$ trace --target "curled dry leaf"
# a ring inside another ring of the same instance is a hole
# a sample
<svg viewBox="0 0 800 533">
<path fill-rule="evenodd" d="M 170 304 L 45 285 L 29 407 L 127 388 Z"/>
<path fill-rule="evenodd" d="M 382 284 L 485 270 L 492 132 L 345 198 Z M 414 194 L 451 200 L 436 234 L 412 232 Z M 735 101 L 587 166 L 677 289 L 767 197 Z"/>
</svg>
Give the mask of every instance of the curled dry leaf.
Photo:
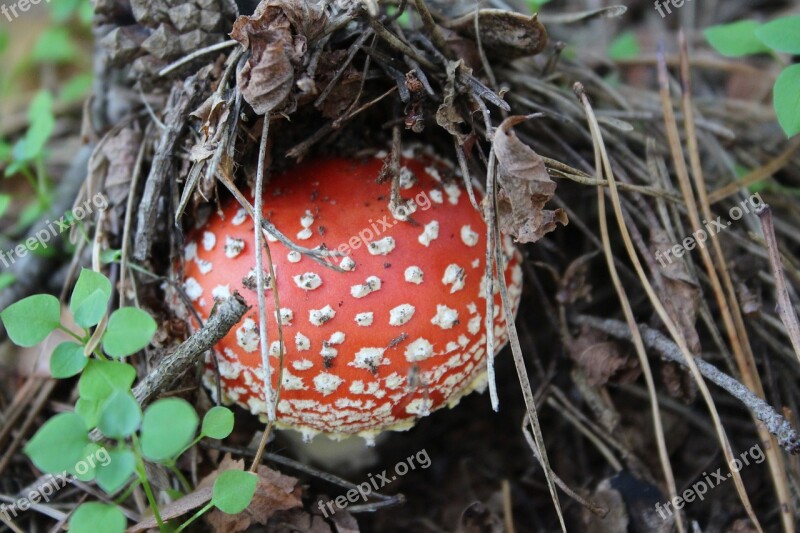
<svg viewBox="0 0 800 533">
<path fill-rule="evenodd" d="M 689 272 L 684 258 L 663 257 L 663 251 L 671 246 L 668 235 L 661 229 L 652 229 L 650 237 L 650 247 L 655 257 L 662 257 L 659 261 L 661 274 L 664 281 L 663 286 L 664 294 L 660 294 L 661 299 L 667 303 L 665 307 L 672 319 L 678 324 L 692 354 L 699 355 L 700 351 L 700 339 L 695 327 L 700 301 L 700 290 Z M 661 255 L 655 255 L 660 251 Z"/>
<path fill-rule="evenodd" d="M 301 495 L 301 489 L 296 478 L 284 475 L 261 464 L 257 469 L 258 481 L 255 494 L 250 504 L 243 512 L 236 515 L 229 515 L 215 509 L 208 513 L 205 518 L 216 532 L 234 533 L 244 531 L 254 523 L 265 525 L 271 516 L 278 511 L 284 511 L 302 506 Z M 244 462 L 240 460 L 236 461 L 232 460 L 230 455 L 226 455 L 217 469 L 198 484 L 198 490 L 204 487 L 213 486 L 213 482 L 221 472 L 232 469 L 244 470 Z"/>
<path fill-rule="evenodd" d="M 463 60 L 459 59 L 458 61 L 449 61 L 446 66 L 447 78 L 443 91 L 443 102 L 437 110 L 436 115 L 437 124 L 459 139 L 462 144 L 467 136 L 461 130 L 460 125 L 465 121 L 457 109 L 455 104 L 455 100 L 460 91 L 457 84 L 458 72 L 461 69 L 465 69 L 467 74 L 471 74 L 471 69 L 465 66 Z"/>
<path fill-rule="evenodd" d="M 340 118 L 345 111 L 351 106 L 357 97 L 362 77 L 360 71 L 349 64 L 322 104 L 321 109 L 323 116 L 333 119 Z M 347 50 L 335 50 L 324 52 L 320 55 L 320 59 L 316 77 L 316 85 L 321 88 L 326 87 L 333 78 L 337 70 L 344 62 L 347 56 Z"/>
<path fill-rule="evenodd" d="M 623 498 L 620 492 L 611 487 L 609 479 L 604 479 L 598 485 L 592 495 L 592 501 L 610 511 L 605 517 L 600 517 L 586 508 L 581 509 L 581 514 L 582 530 L 588 533 L 627 533 L 630 520 L 625 506 Z"/>
<path fill-rule="evenodd" d="M 527 119 L 527 116 L 512 116 L 505 119 L 497 129 L 494 136 L 493 145 L 498 162 L 497 175 L 499 186 L 497 193 L 497 212 L 499 225 L 501 231 L 514 237 L 517 242 L 526 243 L 538 241 L 546 234 L 554 230 L 559 222 L 564 226 L 569 222 L 563 209 L 545 210 L 544 206 L 552 197 L 557 186 L 549 177 L 543 159 L 531 148 L 518 139 L 512 130 L 515 125 Z"/>
<path fill-rule="evenodd" d="M 608 340 L 605 335 L 584 325 L 579 336 L 568 347 L 569 355 L 583 370 L 586 375 L 587 383 L 593 386 L 602 386 L 608 383 L 612 378 L 615 383 L 629 383 L 634 381 L 640 373 L 640 367 L 637 359 L 628 355 L 617 342 Z"/>
<path fill-rule="evenodd" d="M 570 263 L 559 281 L 559 287 L 555 297 L 561 304 L 575 304 L 580 301 L 584 300 L 588 302 L 592 302 L 592 287 L 588 280 L 590 261 L 597 256 L 597 252 L 582 255 Z"/>
<path fill-rule="evenodd" d="M 673 321 L 677 324 L 690 352 L 695 355 L 700 355 L 701 345 L 699 335 L 696 328 L 696 324 L 700 301 L 700 290 L 688 270 L 685 259 L 655 254 L 673 246 L 664 230 L 655 228 L 650 233 L 650 248 L 655 257 L 659 257 L 659 269 L 663 282 L 663 290 L 656 284 L 660 298 L 665 304 L 665 309 Z M 697 393 L 697 386 L 693 378 L 677 364 L 666 362 L 662 368 L 662 379 L 670 395 L 688 402 L 693 400 Z"/>
<path fill-rule="evenodd" d="M 237 72 L 237 83 L 244 99 L 251 105 L 256 113 L 262 115 L 287 105 L 287 99 L 293 90 L 295 79 L 295 68 L 302 65 L 309 43 L 325 26 L 324 13 L 317 4 L 298 0 L 263 0 L 251 16 L 240 16 L 234 23 L 231 37 L 241 43 L 250 53 L 244 67 Z"/>
<path fill-rule="evenodd" d="M 478 11 L 478 24 L 482 46 L 492 54 L 502 59 L 513 59 L 521 57 L 535 55 L 541 52 L 547 44 L 548 37 L 545 27 L 538 19 L 537 15 L 529 16 L 510 11 L 495 9 L 483 9 Z M 475 38 L 475 13 L 473 12 L 447 23 L 448 27 L 460 33 Z"/>
<path fill-rule="evenodd" d="M 473 501 L 461 514 L 458 530 L 461 533 L 502 533 L 504 530 L 503 521 L 496 511 L 480 501 Z"/>
<path fill-rule="evenodd" d="M 108 137 L 101 146 L 100 153 L 108 165 L 105 180 L 105 189 L 111 205 L 119 205 L 124 204 L 130 191 L 130 183 L 143 136 L 139 130 L 129 127 L 124 127 L 112 136 Z"/>
<path fill-rule="evenodd" d="M 269 530 L 278 533 L 293 533 L 301 531 L 305 533 L 332 533 L 334 530 L 327 520 L 319 514 L 311 514 L 315 511 L 317 512 L 319 500 L 308 506 L 309 511 L 300 508 L 287 511 L 281 512 L 275 516 L 275 527 Z M 344 510 L 339 510 L 332 518 L 347 512 Z M 345 533 L 337 530 L 336 533 Z"/>
</svg>

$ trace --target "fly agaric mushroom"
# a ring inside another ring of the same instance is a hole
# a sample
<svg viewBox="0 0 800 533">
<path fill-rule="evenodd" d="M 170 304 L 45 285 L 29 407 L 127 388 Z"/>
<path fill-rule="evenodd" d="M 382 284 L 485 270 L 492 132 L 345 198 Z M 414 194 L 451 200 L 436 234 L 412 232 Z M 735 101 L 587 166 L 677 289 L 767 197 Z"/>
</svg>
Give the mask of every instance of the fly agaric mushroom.
<svg viewBox="0 0 800 533">
<path fill-rule="evenodd" d="M 486 385 L 485 268 L 485 223 L 457 183 L 460 178 L 442 179 L 453 172 L 438 160 L 403 158 L 399 183 L 403 203 L 390 204 L 390 185 L 376 183 L 382 166 L 379 158 L 365 161 L 336 158 L 306 162 L 273 179 L 265 191 L 264 216 L 296 244 L 311 248 L 322 245 L 341 254 L 329 259 L 346 272 L 332 270 L 268 237 L 280 301 L 278 313 L 266 281 L 269 349 L 274 391 L 279 367 L 278 316 L 282 323 L 285 342 L 281 392 L 276 411 L 278 427 L 300 430 L 306 440 L 321 432 L 337 440 L 357 433 L 369 441 L 384 430 L 408 430 L 418 418 L 446 405 L 453 407 L 463 395 Z M 254 221 L 236 201 L 230 201 L 190 238 L 185 248 L 184 289 L 200 316 L 207 319 L 216 301 L 238 290 L 253 307 L 216 347 L 224 403 L 233 402 L 261 416 L 267 413 L 259 335 L 254 246 Z M 510 299 L 515 314 L 521 293 L 520 254 L 506 236 L 503 245 Z M 507 341 L 500 295 L 495 292 L 493 331 L 498 351 Z M 213 394 L 217 378 L 214 366 L 208 361 L 203 381 Z"/>
</svg>

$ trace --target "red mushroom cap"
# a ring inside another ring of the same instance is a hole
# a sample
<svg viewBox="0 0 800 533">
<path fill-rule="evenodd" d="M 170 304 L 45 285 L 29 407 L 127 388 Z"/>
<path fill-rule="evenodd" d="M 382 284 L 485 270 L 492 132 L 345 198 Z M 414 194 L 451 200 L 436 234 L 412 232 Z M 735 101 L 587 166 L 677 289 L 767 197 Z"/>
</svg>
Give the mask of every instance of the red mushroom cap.
<svg viewBox="0 0 800 533">
<path fill-rule="evenodd" d="M 454 406 L 463 395 L 486 385 L 484 270 L 485 266 L 485 224 L 455 177 L 443 183 L 442 177 L 454 172 L 438 160 L 402 159 L 401 192 L 407 209 L 389 209 L 389 183 L 375 183 L 383 163 L 378 159 L 362 161 L 337 158 L 307 162 L 272 180 L 265 190 L 264 216 L 296 244 L 309 248 L 323 245 L 346 255 L 330 259 L 348 271 L 339 273 L 269 238 L 279 295 L 285 343 L 282 385 L 276 412 L 278 425 L 299 430 L 308 438 L 319 432 L 338 438 L 357 433 L 368 439 L 387 429 L 409 429 L 417 419 L 445 405 Z M 253 307 L 217 346 L 223 401 L 236 403 L 256 414 L 266 414 L 255 285 L 254 223 L 236 201 L 230 201 L 190 238 L 185 249 L 184 289 L 201 317 L 207 318 L 216 300 L 238 290 Z M 505 236 L 506 278 L 515 314 L 521 293 L 520 254 Z M 277 386 L 279 344 L 277 322 L 272 293 L 267 287 L 267 311 L 273 385 Z M 498 351 L 507 341 L 500 297 L 496 290 L 494 333 Z M 203 381 L 214 392 L 216 375 L 210 362 Z"/>
</svg>

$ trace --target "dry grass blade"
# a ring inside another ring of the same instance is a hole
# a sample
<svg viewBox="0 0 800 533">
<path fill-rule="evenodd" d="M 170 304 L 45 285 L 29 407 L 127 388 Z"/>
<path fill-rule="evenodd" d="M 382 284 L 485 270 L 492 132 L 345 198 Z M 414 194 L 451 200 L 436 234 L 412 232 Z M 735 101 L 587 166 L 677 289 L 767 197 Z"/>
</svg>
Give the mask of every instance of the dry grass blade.
<svg viewBox="0 0 800 533">
<path fill-rule="evenodd" d="M 715 253 L 713 259 L 707 247 L 700 247 L 700 253 L 717 302 L 735 359 L 745 385 L 760 396 L 764 397 L 764 390 L 757 369 L 735 290 L 726 264 L 725 257 L 719 239 L 710 239 Z M 691 91 L 692 86 L 688 50 L 682 30 L 679 34 L 682 101 L 686 139 L 690 162 L 701 209 L 706 220 L 713 220 L 698 145 Z M 794 532 L 794 518 L 788 510 L 790 503 L 790 493 L 783 459 L 772 444 L 772 438 L 763 426 L 756 423 L 760 438 L 766 450 L 773 481 L 781 507 L 787 510 L 781 514 L 786 533 Z M 685 198 L 692 227 L 701 228 L 696 203 L 688 179 L 683 156 L 680 152 L 680 145 L 672 142 L 676 137 L 674 119 L 670 121 L 665 111 L 668 133 L 682 192 Z M 661 61 L 659 71 L 663 107 L 667 107 L 668 93 L 665 65 Z"/>
<path fill-rule="evenodd" d="M 594 514 L 602 518 L 608 514 L 608 509 L 602 507 L 580 496 L 577 492 L 572 489 L 559 477 L 554 473 L 552 473 L 554 479 L 559 488 L 571 498 Z M 542 460 L 538 455 L 538 451 L 536 443 L 531 433 L 527 428 L 529 420 L 527 417 L 523 420 L 522 431 L 527 443 L 540 462 Z"/>
<path fill-rule="evenodd" d="M 609 182 L 612 201 L 617 221 L 627 252 L 642 285 L 659 317 L 669 331 L 672 338 L 681 349 L 700 392 L 707 405 L 716 429 L 720 444 L 727 461 L 732 461 L 733 453 L 723 425 L 710 392 L 690 352 L 685 339 L 675 323 L 667 312 L 649 281 L 633 245 L 620 205 L 619 194 L 611 165 L 605 150 L 603 139 L 597 122 L 592 111 L 582 85 L 576 83 L 575 90 L 584 106 L 590 128 L 600 144 L 603 167 L 606 177 Z M 731 472 L 741 500 L 754 525 L 762 532 L 746 493 L 739 472 Z"/>
<path fill-rule="evenodd" d="M 606 264 L 626 320 L 632 334 L 633 341 L 645 381 L 649 398 L 659 458 L 671 501 L 678 496 L 677 488 L 668 453 L 653 375 L 641 335 L 636 323 L 632 307 L 619 276 L 611 246 L 606 215 L 605 189 L 598 184 L 597 194 L 598 217 Z M 603 175 L 601 153 L 603 149 L 599 135 L 599 130 L 592 129 L 594 149 L 596 180 L 601 180 Z M 677 513 L 676 518 L 677 529 L 681 533 L 686 530 L 681 515 Z M 589 106 L 585 101 L 587 116 L 594 113 Z M 620 201 L 612 195 L 612 201 Z M 615 205 L 615 211 L 621 208 Z M 581 95 L 584 100 L 586 95 Z"/>
<path fill-rule="evenodd" d="M 782 169 L 792 161 L 796 153 L 800 148 L 800 137 L 795 137 L 783 151 L 770 161 L 764 165 L 752 171 L 733 183 L 727 185 L 708 194 L 708 201 L 712 204 L 716 203 L 734 194 L 738 191 L 755 184 L 771 176 Z"/>
<path fill-rule="evenodd" d="M 758 212 L 769 256 L 770 265 L 775 283 L 775 287 L 778 302 L 777 311 L 785 327 L 797 357 L 800 361 L 800 321 L 791 300 L 785 278 L 776 236 L 771 208 L 766 204 Z"/>
<path fill-rule="evenodd" d="M 487 217 L 487 223 L 490 233 L 494 233 L 494 253 L 486 263 L 490 273 L 495 263 L 497 268 L 500 291 L 510 346 L 517 374 L 524 399 L 528 418 L 533 432 L 536 450 L 533 452 L 543 468 L 552 500 L 558 516 L 562 531 L 567 531 L 559 499 L 555 487 L 554 475 L 546 451 L 537 412 L 536 406 L 515 324 L 512 318 L 513 316 L 505 276 L 505 267 L 498 223 L 493 214 L 497 209 L 496 203 L 497 199 L 496 194 L 497 185 L 494 181 L 496 177 L 496 161 L 490 152 L 487 191 L 488 204 L 492 207 L 486 210 L 493 215 Z M 487 303 L 494 300 L 494 295 L 490 288 L 489 278 L 487 275 Z M 491 320 L 492 314 L 487 314 L 490 319 L 487 328 L 487 339 L 493 337 Z"/>
</svg>

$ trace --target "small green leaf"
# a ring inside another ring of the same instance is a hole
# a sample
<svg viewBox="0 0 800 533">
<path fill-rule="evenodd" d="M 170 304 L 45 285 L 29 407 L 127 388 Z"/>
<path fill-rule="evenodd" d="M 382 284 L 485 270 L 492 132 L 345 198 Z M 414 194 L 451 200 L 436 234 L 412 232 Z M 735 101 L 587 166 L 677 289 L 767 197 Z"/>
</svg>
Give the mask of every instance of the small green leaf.
<svg viewBox="0 0 800 533">
<path fill-rule="evenodd" d="M 60 325 L 60 305 L 58 299 L 51 295 L 41 294 L 28 297 L 11 305 L 1 312 L 0 316 L 10 339 L 16 344 L 23 347 L 31 347 L 42 341 L 55 329 Z"/>
<path fill-rule="evenodd" d="M 780 125 L 788 137 L 792 137 L 800 132 L 800 64 L 796 64 L 784 69 L 776 80 L 773 90 L 773 101 L 776 114 Z"/>
<path fill-rule="evenodd" d="M 131 450 L 125 449 L 107 452 L 107 461 L 98 461 L 96 477 L 97 484 L 108 494 L 112 494 L 127 484 L 135 469 L 135 457 Z"/>
<path fill-rule="evenodd" d="M 78 54 L 78 50 L 67 28 L 55 26 L 48 29 L 41 33 L 35 45 L 31 54 L 31 59 L 37 62 L 64 63 L 69 62 L 76 58 Z"/>
<path fill-rule="evenodd" d="M 609 46 L 609 58 L 617 60 L 634 58 L 640 55 L 641 51 L 641 48 L 636 35 L 634 31 L 626 31 L 618 36 Z"/>
<path fill-rule="evenodd" d="M 0 217 L 2 217 L 6 211 L 9 206 L 11 202 L 12 196 L 5 194 L 0 194 Z"/>
<path fill-rule="evenodd" d="M 131 365 L 124 363 L 90 359 L 79 381 L 79 395 L 83 399 L 102 401 L 109 397 L 116 390 L 129 391 L 136 376 L 136 371 Z"/>
<path fill-rule="evenodd" d="M 93 20 L 94 15 L 94 11 L 93 6 L 91 2 L 87 0 L 83 0 L 80 5 L 78 9 L 78 20 L 82 22 L 86 27 L 90 26 Z"/>
<path fill-rule="evenodd" d="M 127 521 L 124 515 L 116 506 L 95 502 L 88 502 L 80 505 L 74 512 L 69 522 L 69 533 L 96 533 L 101 526 L 103 533 L 124 533 L 127 525 Z"/>
<path fill-rule="evenodd" d="M 89 430 L 94 429 L 97 425 L 99 420 L 102 403 L 100 400 L 96 400 L 84 398 L 79 398 L 76 403 L 75 408 L 75 412 L 81 416 L 84 420 L 86 425 Z"/>
<path fill-rule="evenodd" d="M 77 11 L 81 3 L 81 0 L 62 0 L 58 2 L 54 2 L 49 4 L 53 21 L 59 23 L 67 22 Z"/>
<path fill-rule="evenodd" d="M 95 479 L 97 463 L 94 459 L 94 457 L 100 450 L 104 450 L 101 446 L 93 442 L 89 442 L 84 448 L 81 459 L 66 471 L 81 481 L 89 482 Z"/>
<path fill-rule="evenodd" d="M 0 291 L 8 287 L 13 284 L 16 280 L 16 276 L 10 273 L 0 273 Z"/>
<path fill-rule="evenodd" d="M 101 408 L 100 417 L 98 423 L 98 429 L 107 437 L 117 439 L 124 439 L 134 433 L 138 428 L 142 418 L 142 414 L 141 409 L 138 404 L 129 391 L 117 390 L 106 400 Z"/>
<path fill-rule="evenodd" d="M 219 509 L 228 514 L 237 514 L 245 510 L 252 500 L 257 486 L 258 478 L 254 473 L 238 470 L 228 470 L 221 473 L 214 482 L 212 493 L 212 503 Z"/>
<path fill-rule="evenodd" d="M 53 102 L 52 95 L 47 91 L 42 90 L 37 93 L 30 105 L 28 111 L 29 127 L 24 138 L 24 142 L 23 159 L 28 160 L 34 159 L 41 153 L 55 126 L 55 119 L 52 110 Z"/>
<path fill-rule="evenodd" d="M 121 249 L 105 249 L 100 254 L 100 259 L 103 264 L 108 264 L 120 261 L 121 259 L 122 253 Z"/>
<path fill-rule="evenodd" d="M 544 5 L 548 4 L 551 0 L 528 0 L 528 5 L 531 13 L 538 13 Z"/>
<path fill-rule="evenodd" d="M 42 472 L 54 474 L 73 468 L 77 462 L 83 459 L 83 450 L 89 441 L 85 424 L 82 417 L 74 413 L 61 413 L 48 420 L 36 433 L 24 448 L 25 453 Z"/>
<path fill-rule="evenodd" d="M 91 87 L 93 80 L 91 73 L 83 73 L 75 75 L 64 84 L 59 93 L 59 100 L 63 102 L 70 102 L 83 99 L 88 93 Z"/>
<path fill-rule="evenodd" d="M 204 436 L 215 439 L 223 439 L 230 435 L 234 426 L 234 416 L 231 410 L 222 406 L 216 406 L 209 410 L 204 416 L 202 424 L 201 432 Z"/>
<path fill-rule="evenodd" d="M 759 22 L 752 20 L 744 20 L 733 23 L 718 25 L 707 28 L 703 33 L 710 45 L 721 55 L 729 57 L 737 57 L 760 53 L 769 52 L 769 48 L 755 36 L 755 31 L 759 26 Z"/>
<path fill-rule="evenodd" d="M 9 33 L 6 28 L 0 28 L 0 54 L 4 54 L 7 49 L 10 41 Z"/>
<path fill-rule="evenodd" d="M 78 374 L 82 371 L 88 362 L 88 358 L 83 353 L 84 347 L 78 343 L 68 341 L 58 345 L 53 352 L 50 359 L 50 368 L 52 377 L 59 379 L 69 378 Z"/>
<path fill-rule="evenodd" d="M 117 310 L 110 316 L 105 334 L 103 336 L 103 350 L 112 357 L 123 357 L 133 354 L 148 345 L 157 328 L 157 324 L 149 314 L 137 308 L 126 307 Z"/>
<path fill-rule="evenodd" d="M 198 417 L 193 407 L 187 402 L 179 398 L 168 398 L 154 402 L 145 411 L 141 429 L 141 445 L 143 456 L 155 462 L 165 462 L 171 460 L 193 440 L 198 424 Z"/>
<path fill-rule="evenodd" d="M 82 269 L 72 293 L 70 304 L 70 309 L 73 314 L 77 324 L 84 328 L 88 328 L 97 325 L 105 314 L 112 291 L 111 283 L 107 277 L 95 271 L 86 268 Z"/>
<path fill-rule="evenodd" d="M 781 17 L 780 18 L 765 24 L 758 28 L 755 32 L 756 37 L 774 51 L 789 53 L 796 55 L 800 55 L 800 15 Z"/>
</svg>

